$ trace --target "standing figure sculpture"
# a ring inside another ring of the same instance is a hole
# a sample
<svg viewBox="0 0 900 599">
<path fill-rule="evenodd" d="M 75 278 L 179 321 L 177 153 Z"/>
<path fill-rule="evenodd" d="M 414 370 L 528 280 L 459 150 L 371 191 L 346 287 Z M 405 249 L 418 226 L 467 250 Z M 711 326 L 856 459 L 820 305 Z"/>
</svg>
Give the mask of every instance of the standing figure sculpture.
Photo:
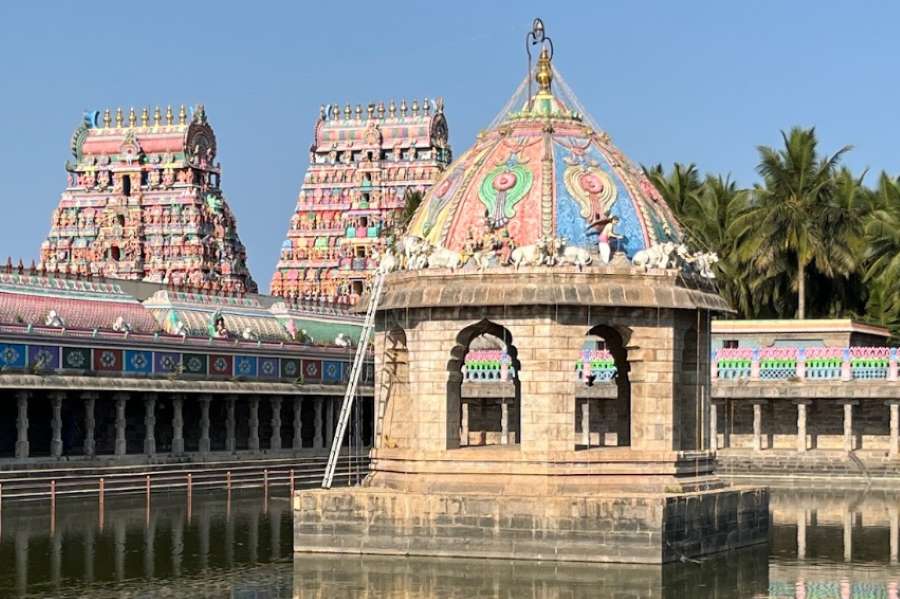
<svg viewBox="0 0 900 599">
<path fill-rule="evenodd" d="M 589 223 L 589 230 L 598 235 L 598 249 L 601 263 L 607 264 L 610 260 L 611 252 L 610 241 L 613 239 L 622 239 L 621 235 L 615 232 L 615 226 L 619 221 L 618 216 L 608 216 L 595 213 L 594 219 Z"/>
</svg>

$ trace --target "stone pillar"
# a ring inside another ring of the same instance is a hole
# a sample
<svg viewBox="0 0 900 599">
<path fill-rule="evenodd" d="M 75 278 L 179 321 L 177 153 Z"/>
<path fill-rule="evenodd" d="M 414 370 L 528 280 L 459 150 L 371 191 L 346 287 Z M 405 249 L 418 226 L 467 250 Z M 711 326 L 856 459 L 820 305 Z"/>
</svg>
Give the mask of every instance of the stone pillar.
<svg viewBox="0 0 900 599">
<path fill-rule="evenodd" d="M 173 455 L 183 455 L 185 446 L 184 441 L 183 399 L 183 395 L 175 395 L 172 399 L 172 425 L 173 429 L 172 448 Z"/>
<path fill-rule="evenodd" d="M 270 397 L 271 417 L 271 422 L 270 451 L 276 451 L 282 449 L 281 428 L 282 423 L 281 418 L 281 412 L 282 398 L 277 396 Z"/>
<path fill-rule="evenodd" d="M 114 542 L 114 567 L 116 574 L 116 580 L 120 582 L 124 580 L 125 576 L 126 533 L 126 528 L 123 519 L 120 517 L 115 520 L 113 530 Z"/>
<path fill-rule="evenodd" d="M 199 529 L 199 541 L 200 563 L 202 569 L 207 570 L 209 563 L 210 541 L 210 512 L 207 508 L 202 510 L 198 527 Z"/>
<path fill-rule="evenodd" d="M 171 551 L 172 569 L 173 573 L 176 577 L 181 575 L 183 554 L 184 554 L 184 515 L 180 513 L 172 519 L 171 538 Z"/>
<path fill-rule="evenodd" d="M 802 560 L 806 558 L 806 542 L 807 532 L 806 528 L 807 520 L 807 510 L 804 509 L 797 512 L 797 559 Z"/>
<path fill-rule="evenodd" d="M 890 429 L 889 452 L 889 457 L 894 458 L 898 457 L 898 438 L 900 438 L 900 401 L 896 400 L 892 400 L 885 403 L 889 406 L 890 412 Z"/>
<path fill-rule="evenodd" d="M 83 579 L 88 582 L 94 582 L 95 541 L 95 530 L 93 526 L 85 526 L 84 543 L 82 553 L 84 560 L 84 566 Z"/>
<path fill-rule="evenodd" d="M 853 407 L 857 402 L 854 400 L 845 400 L 843 403 L 844 412 L 843 417 L 844 449 L 847 453 L 853 451 Z"/>
<path fill-rule="evenodd" d="M 144 561 L 144 577 L 153 579 L 155 571 L 155 542 L 157 517 L 155 513 L 145 524 L 143 541 L 144 541 L 143 555 Z"/>
<path fill-rule="evenodd" d="M 590 421 L 589 402 L 585 399 L 581 405 L 581 416 L 582 438 L 582 444 L 586 447 L 590 447 Z"/>
<path fill-rule="evenodd" d="M 717 402 L 710 401 L 710 411 L 709 434 L 710 437 L 709 446 L 710 451 L 714 454 L 717 452 L 718 446 L 717 416 L 718 406 Z"/>
<path fill-rule="evenodd" d="M 332 397 L 325 398 L 326 408 L 326 423 L 324 431 L 325 443 L 326 448 L 330 448 L 333 444 L 334 430 L 334 401 Z"/>
<path fill-rule="evenodd" d="M 63 534 L 59 533 L 51 535 L 50 548 L 50 577 L 54 588 L 58 590 L 61 581 L 62 549 Z"/>
<path fill-rule="evenodd" d="M 853 514 L 847 508 L 843 515 L 843 546 L 844 562 L 852 562 L 852 534 Z"/>
<path fill-rule="evenodd" d="M 461 406 L 461 423 L 460 444 L 464 446 L 468 446 L 469 430 L 469 403 L 466 401 L 462 401 Z"/>
<path fill-rule="evenodd" d="M 226 427 L 226 450 L 231 453 L 236 453 L 236 406 L 237 396 L 228 396 L 226 399 L 227 404 Z"/>
<path fill-rule="evenodd" d="M 17 591 L 19 595 L 25 595 L 28 584 L 28 568 L 29 564 L 28 560 L 29 544 L 30 538 L 28 530 L 23 527 L 15 530 L 14 543 L 16 582 Z"/>
<path fill-rule="evenodd" d="M 248 447 L 250 451 L 259 451 L 259 419 L 258 415 L 259 411 L 259 397 L 254 396 L 250 398 L 249 407 L 249 419 L 248 417 L 249 432 Z"/>
<path fill-rule="evenodd" d="M 758 452 L 762 450 L 762 411 L 763 403 L 756 400 L 753 404 L 753 450 Z"/>
<path fill-rule="evenodd" d="M 507 399 L 503 398 L 500 400 L 501 404 L 501 436 L 500 441 L 501 445 L 505 445 L 509 444 L 509 403 Z"/>
<path fill-rule="evenodd" d="M 50 447 L 51 456 L 55 459 L 61 458 L 63 451 L 63 444 L 61 435 L 62 429 L 62 420 L 61 415 L 62 401 L 65 396 L 65 392 L 54 392 L 50 394 L 52 414 L 51 419 L 51 427 L 52 433 Z"/>
<path fill-rule="evenodd" d="M 86 457 L 94 457 L 96 449 L 95 444 L 95 405 L 98 394 L 91 392 L 82 393 L 82 397 L 84 401 L 85 415 L 84 424 L 85 422 L 85 437 L 83 451 Z"/>
<path fill-rule="evenodd" d="M 323 398 L 317 397 L 314 401 L 315 416 L 314 425 L 314 433 L 313 448 L 320 449 L 324 447 L 323 442 L 323 431 L 324 427 L 323 414 Z"/>
<path fill-rule="evenodd" d="M 148 457 L 152 457 L 156 452 L 155 425 L 156 421 L 155 412 L 157 395 L 153 393 L 144 394 L 144 405 L 145 409 L 144 422 L 145 431 L 144 444 L 144 452 Z"/>
<path fill-rule="evenodd" d="M 15 446 L 15 457 L 20 459 L 29 457 L 30 449 L 28 437 L 29 422 L 28 419 L 28 402 L 30 393 L 27 391 L 16 391 L 17 407 L 17 419 L 16 423 L 17 433 L 17 440 Z"/>
<path fill-rule="evenodd" d="M 798 452 L 807 452 L 807 407 L 811 402 L 811 400 L 797 400 L 797 438 L 796 440 Z"/>
<path fill-rule="evenodd" d="M 200 423 L 200 435 L 198 447 L 199 454 L 208 454 L 210 450 L 210 419 L 209 414 L 210 408 L 211 396 L 204 395 L 199 398 L 201 410 Z"/>
<path fill-rule="evenodd" d="M 299 396 L 295 396 L 293 400 L 293 436 L 292 447 L 294 450 L 298 450 L 302 449 L 302 398 Z"/>
<path fill-rule="evenodd" d="M 251 510 L 248 516 L 249 521 L 248 526 L 248 538 L 247 542 L 249 551 L 249 561 L 252 563 L 256 563 L 258 559 L 259 537 L 259 512 L 256 510 Z"/>
<path fill-rule="evenodd" d="M 123 393 L 118 393 L 114 396 L 115 402 L 115 409 L 116 413 L 115 424 L 115 456 L 121 456 L 126 455 L 126 405 L 129 394 Z"/>
<path fill-rule="evenodd" d="M 900 541 L 900 517 L 898 517 L 898 510 L 896 506 L 889 507 L 889 523 L 890 529 L 889 533 L 890 543 L 890 563 L 895 566 L 898 562 L 898 549 L 900 549 L 898 541 Z"/>
</svg>

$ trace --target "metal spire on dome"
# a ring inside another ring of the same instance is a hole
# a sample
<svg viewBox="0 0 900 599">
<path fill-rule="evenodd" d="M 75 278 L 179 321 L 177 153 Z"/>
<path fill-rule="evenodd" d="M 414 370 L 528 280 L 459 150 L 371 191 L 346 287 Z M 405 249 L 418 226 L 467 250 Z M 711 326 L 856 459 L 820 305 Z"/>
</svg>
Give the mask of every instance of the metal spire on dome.
<svg viewBox="0 0 900 599">
<path fill-rule="evenodd" d="M 531 29 L 526 35 L 526 53 L 528 57 L 528 72 L 504 106 L 491 122 L 488 129 L 493 129 L 510 118 L 516 116 L 536 116 L 535 100 L 542 96 L 550 101 L 552 116 L 580 120 L 598 132 L 603 132 L 595 121 L 577 98 L 552 61 L 554 54 L 554 46 L 551 38 L 547 36 L 545 27 L 541 19 L 535 18 Z M 532 64 L 532 46 L 541 46 L 536 66 Z M 532 81 L 538 82 L 538 94 L 533 94 Z"/>
<path fill-rule="evenodd" d="M 553 46 L 552 39 L 546 35 L 546 31 L 543 23 L 540 18 L 534 18 L 532 26 L 532 30 L 526 34 L 525 48 L 528 59 L 528 70 L 526 76 L 528 80 L 528 92 L 529 102 L 532 95 L 530 78 L 532 70 L 531 63 L 532 59 L 531 50 L 531 46 L 541 46 L 541 50 L 540 61 L 546 57 L 547 64 L 552 59 L 553 51 Z M 546 91 L 549 91 L 549 81 L 548 81 Z"/>
</svg>

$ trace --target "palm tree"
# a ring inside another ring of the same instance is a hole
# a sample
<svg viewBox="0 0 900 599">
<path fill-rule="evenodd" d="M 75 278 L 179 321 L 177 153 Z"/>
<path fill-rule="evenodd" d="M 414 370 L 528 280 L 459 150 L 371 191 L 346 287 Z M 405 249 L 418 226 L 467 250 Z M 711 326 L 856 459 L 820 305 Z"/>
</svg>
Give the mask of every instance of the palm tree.
<svg viewBox="0 0 900 599">
<path fill-rule="evenodd" d="M 894 179 L 883 173 L 880 177 L 878 187 L 872 194 L 873 208 L 865 226 L 867 268 L 864 276 L 870 284 L 870 300 L 866 311 L 881 323 L 893 327 L 896 332 L 900 327 L 900 179 Z"/>
<path fill-rule="evenodd" d="M 780 150 L 759 146 L 760 163 L 757 169 L 764 183 L 755 187 L 750 207 L 733 221 L 731 231 L 735 240 L 737 259 L 753 265 L 757 279 L 750 288 L 763 292 L 780 311 L 786 308 L 786 295 L 772 285 L 773 281 L 786 277 L 790 283 L 790 289 L 796 293 L 798 319 L 806 318 L 806 292 L 807 270 L 813 262 L 826 276 L 832 276 L 838 265 L 830 259 L 827 234 L 822 209 L 829 207 L 832 199 L 834 173 L 842 155 L 851 148 L 847 145 L 831 156 L 821 157 L 817 154 L 817 141 L 814 128 L 806 129 L 795 127 L 788 134 L 782 133 L 784 148 Z"/>
<path fill-rule="evenodd" d="M 667 175 L 660 163 L 649 169 L 644 168 L 645 173 L 677 216 L 682 217 L 684 206 L 690 196 L 698 192 L 702 186 L 699 173 L 695 165 L 691 163 L 686 166 L 675 162 L 672 172 Z"/>
</svg>

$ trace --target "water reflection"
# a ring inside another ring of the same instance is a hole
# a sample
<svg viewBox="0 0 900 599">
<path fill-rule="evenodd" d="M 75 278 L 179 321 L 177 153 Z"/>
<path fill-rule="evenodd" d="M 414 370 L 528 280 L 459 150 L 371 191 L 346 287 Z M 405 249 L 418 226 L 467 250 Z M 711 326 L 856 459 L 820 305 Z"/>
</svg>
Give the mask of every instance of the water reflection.
<svg viewBox="0 0 900 599">
<path fill-rule="evenodd" d="M 899 599 L 900 568 L 897 564 L 900 500 L 897 490 L 839 490 L 777 489 L 772 491 L 772 532 L 769 546 L 718 556 L 712 559 L 657 567 L 612 565 L 606 566 L 453 559 L 411 559 L 389 556 L 292 556 L 291 515 L 286 497 L 272 497 L 266 504 L 262 495 L 245 491 L 228 501 L 225 494 L 194 495 L 190 510 L 183 494 L 153 495 L 149 511 L 142 497 L 109 497 L 102 518 L 95 500 L 60 500 L 53 533 L 48 504 L 4 504 L 0 550 L 0 597 L 190 597 L 317 598 L 470 597 L 554 599 L 558 598 L 607 597 L 684 599 L 770 597 L 855 599 L 873 597 Z"/>
</svg>

